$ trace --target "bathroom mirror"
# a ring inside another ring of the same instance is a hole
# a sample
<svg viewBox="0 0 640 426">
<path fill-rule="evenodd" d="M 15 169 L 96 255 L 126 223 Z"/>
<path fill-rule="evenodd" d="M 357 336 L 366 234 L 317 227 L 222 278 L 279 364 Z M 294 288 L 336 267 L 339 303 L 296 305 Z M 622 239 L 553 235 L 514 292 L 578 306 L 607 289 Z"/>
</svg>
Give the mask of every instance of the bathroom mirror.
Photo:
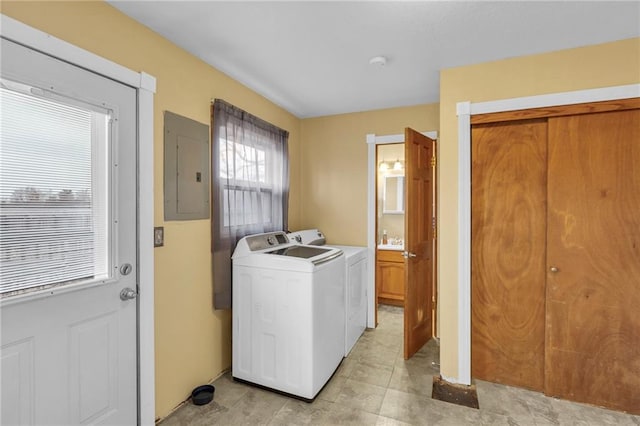
<svg viewBox="0 0 640 426">
<path fill-rule="evenodd" d="M 383 214 L 404 214 L 404 176 L 384 176 L 383 203 Z"/>
</svg>

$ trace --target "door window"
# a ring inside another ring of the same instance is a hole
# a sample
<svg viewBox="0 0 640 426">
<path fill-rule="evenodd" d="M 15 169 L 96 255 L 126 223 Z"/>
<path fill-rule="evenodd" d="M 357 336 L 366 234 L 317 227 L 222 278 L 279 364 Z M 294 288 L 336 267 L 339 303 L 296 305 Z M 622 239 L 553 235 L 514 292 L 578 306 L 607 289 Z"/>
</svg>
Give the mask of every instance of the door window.
<svg viewBox="0 0 640 426">
<path fill-rule="evenodd" d="M 45 90 L 3 79 L 0 90 L 0 297 L 4 298 L 63 285 L 93 282 L 109 279 L 112 269 L 113 257 L 110 239 L 109 184 L 110 155 L 108 150 L 112 115 L 111 111 L 61 96 Z"/>
</svg>

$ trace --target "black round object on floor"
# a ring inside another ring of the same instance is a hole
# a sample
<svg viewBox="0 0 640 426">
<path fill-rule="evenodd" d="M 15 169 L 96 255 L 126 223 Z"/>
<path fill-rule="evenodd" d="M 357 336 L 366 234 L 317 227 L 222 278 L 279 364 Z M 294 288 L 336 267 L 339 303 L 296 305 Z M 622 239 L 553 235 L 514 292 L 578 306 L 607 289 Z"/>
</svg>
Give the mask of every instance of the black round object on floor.
<svg viewBox="0 0 640 426">
<path fill-rule="evenodd" d="M 215 391 L 215 387 L 211 385 L 203 385 L 197 387 L 193 390 L 191 395 L 192 401 L 194 405 L 203 405 L 207 404 L 212 401 Z"/>
</svg>

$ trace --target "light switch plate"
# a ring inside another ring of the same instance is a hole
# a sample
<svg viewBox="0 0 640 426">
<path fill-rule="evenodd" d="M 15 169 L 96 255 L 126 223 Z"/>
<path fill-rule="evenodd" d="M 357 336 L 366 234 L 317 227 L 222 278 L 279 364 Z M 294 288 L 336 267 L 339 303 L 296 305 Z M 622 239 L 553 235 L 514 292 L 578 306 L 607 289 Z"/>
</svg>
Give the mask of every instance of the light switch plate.
<svg viewBox="0 0 640 426">
<path fill-rule="evenodd" d="M 154 247 L 160 247 L 164 246 L 164 227 L 154 227 Z"/>
</svg>

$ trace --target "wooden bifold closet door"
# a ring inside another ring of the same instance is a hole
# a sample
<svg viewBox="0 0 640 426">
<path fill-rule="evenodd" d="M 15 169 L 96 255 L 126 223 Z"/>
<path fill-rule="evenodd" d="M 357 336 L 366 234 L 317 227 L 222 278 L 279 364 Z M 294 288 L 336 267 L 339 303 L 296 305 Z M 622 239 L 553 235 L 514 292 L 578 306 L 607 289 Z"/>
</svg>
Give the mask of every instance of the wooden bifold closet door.
<svg viewBox="0 0 640 426">
<path fill-rule="evenodd" d="M 636 413 L 640 413 L 640 294 L 640 120 L 640 109 L 625 110 L 473 125 L 472 130 L 472 374 L 475 378 L 543 391 L 548 395 Z"/>
<path fill-rule="evenodd" d="M 545 119 L 473 126 L 472 131 L 472 323 L 472 375 L 480 379 L 542 391 L 544 380 L 544 348 L 546 221 L 546 198 L 547 124 Z"/>
</svg>

